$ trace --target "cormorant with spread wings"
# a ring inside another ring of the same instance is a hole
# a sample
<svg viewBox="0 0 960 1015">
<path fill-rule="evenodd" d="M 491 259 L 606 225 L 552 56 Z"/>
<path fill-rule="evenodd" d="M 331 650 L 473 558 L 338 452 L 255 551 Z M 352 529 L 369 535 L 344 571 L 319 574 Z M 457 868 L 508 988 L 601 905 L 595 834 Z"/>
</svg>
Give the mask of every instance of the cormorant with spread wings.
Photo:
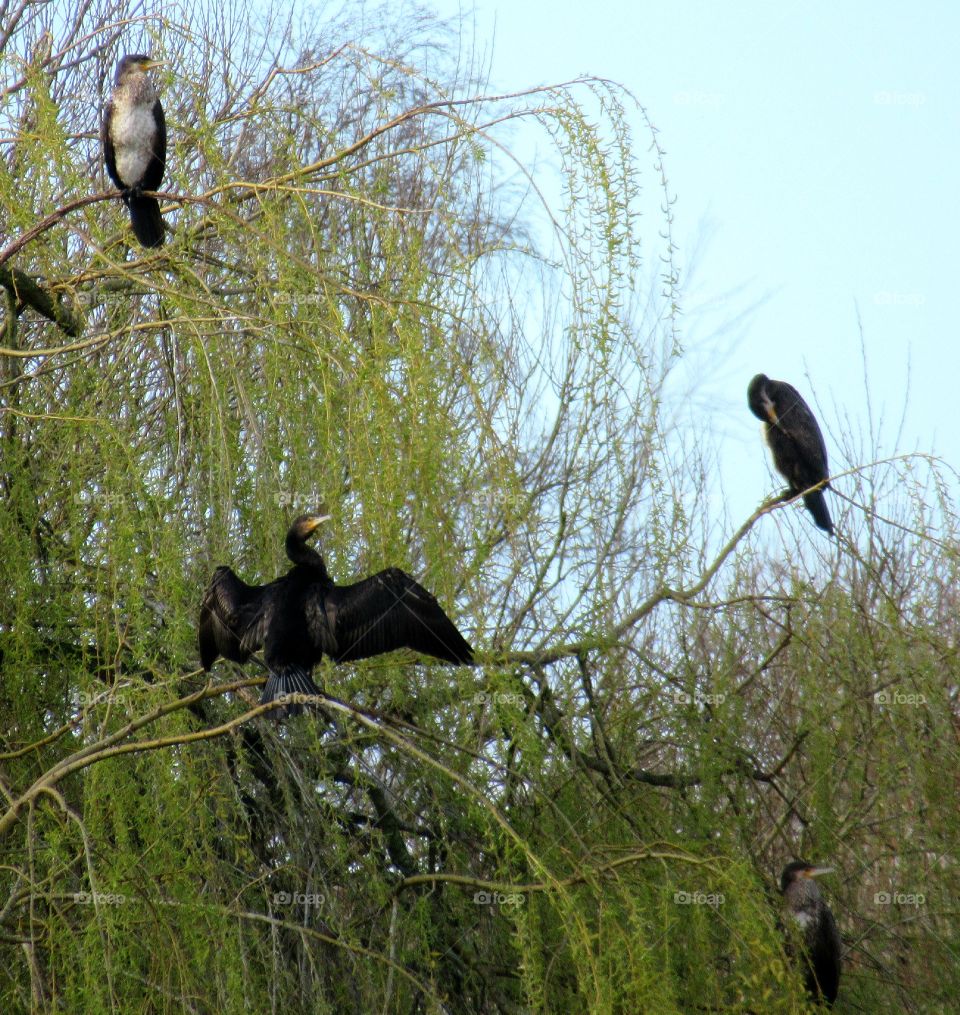
<svg viewBox="0 0 960 1015">
<path fill-rule="evenodd" d="M 260 701 L 264 704 L 287 694 L 319 694 L 310 674 L 324 654 L 338 662 L 354 661 L 404 647 L 455 664 L 473 664 L 473 651 L 433 596 L 404 571 L 391 567 L 353 585 L 335 586 L 327 571 L 322 556 L 305 542 L 328 517 L 324 515 L 302 515 L 294 521 L 286 536 L 286 552 L 294 567 L 284 575 L 263 586 L 247 585 L 226 565 L 217 568 L 202 600 L 199 628 L 199 642 L 202 667 L 208 671 L 219 656 L 242 663 L 261 646 L 270 674 Z M 279 715 L 293 715 L 303 710 L 297 703 L 278 710 Z"/>
</svg>

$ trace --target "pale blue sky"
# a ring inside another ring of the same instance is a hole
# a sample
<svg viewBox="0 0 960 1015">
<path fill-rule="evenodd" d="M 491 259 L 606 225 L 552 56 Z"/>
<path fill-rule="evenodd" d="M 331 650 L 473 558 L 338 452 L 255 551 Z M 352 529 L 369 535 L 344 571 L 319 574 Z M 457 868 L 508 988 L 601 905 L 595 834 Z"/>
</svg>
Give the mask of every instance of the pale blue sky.
<svg viewBox="0 0 960 1015">
<path fill-rule="evenodd" d="M 711 413 L 710 427 L 719 439 L 732 519 L 739 522 L 775 484 L 759 451 L 759 425 L 746 408 L 745 388 L 756 371 L 793 383 L 819 412 L 834 472 L 846 467 L 839 432 L 852 426 L 869 435 L 858 313 L 862 323 L 874 416 L 886 414 L 881 451 L 891 453 L 909 384 L 909 406 L 898 450 L 934 450 L 960 469 L 960 342 L 950 292 L 957 293 L 960 154 L 960 6 L 946 2 L 742 3 L 531 0 L 479 0 L 474 7 L 454 0 L 430 0 L 443 16 L 464 10 L 478 50 L 491 52 L 491 88 L 507 91 L 590 73 L 619 81 L 645 105 L 666 150 L 682 267 L 700 250 L 685 307 L 683 337 L 699 377 L 698 411 Z M 717 341 L 718 327 L 751 310 Z M 638 130 L 635 135 L 641 153 L 647 140 Z"/>
</svg>

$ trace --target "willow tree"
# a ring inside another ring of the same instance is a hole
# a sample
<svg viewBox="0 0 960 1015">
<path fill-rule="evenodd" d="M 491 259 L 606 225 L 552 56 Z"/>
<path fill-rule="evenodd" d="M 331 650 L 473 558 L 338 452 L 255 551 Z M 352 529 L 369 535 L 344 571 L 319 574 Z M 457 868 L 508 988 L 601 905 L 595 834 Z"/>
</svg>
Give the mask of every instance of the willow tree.
<svg viewBox="0 0 960 1015">
<path fill-rule="evenodd" d="M 621 88 L 594 79 L 508 96 L 489 95 L 450 30 L 421 12 L 399 17 L 351 8 L 332 20 L 272 9 L 259 20 L 230 7 L 142 5 L 134 15 L 107 0 L 66 19 L 46 5 L 3 9 L 0 283 L 4 286 L 0 540 L 2 691 L 0 930 L 3 1010 L 471 1012 L 802 1011 L 807 1003 L 776 928 L 775 873 L 797 852 L 839 867 L 829 894 L 848 945 L 842 994 L 875 1011 L 935 1010 L 960 990 L 949 909 L 957 826 L 942 772 L 956 772 L 956 524 L 940 466 L 920 457 L 879 464 L 851 449 L 843 541 L 827 550 L 783 504 L 765 503 L 735 531 L 718 533 L 702 522 L 720 489 L 707 473 L 704 435 L 670 426 L 669 379 L 682 354 L 677 314 L 681 299 L 662 158 L 642 109 Z M 198 670 L 195 625 L 201 589 L 218 562 L 261 582 L 283 570 L 282 535 L 294 514 L 321 506 L 334 516 L 322 548 L 339 581 L 397 564 L 427 583 L 479 651 L 477 669 L 450 669 L 398 654 L 349 666 L 322 665 L 323 710 L 278 727 L 256 703 L 263 667 L 219 664 L 210 680 Z M 171 231 L 162 250 L 142 252 L 99 161 L 97 119 L 117 57 L 144 50 L 169 61 L 159 80 L 171 135 L 163 207 Z M 515 154 L 520 128 L 541 138 L 535 168 Z M 630 125 L 649 134 L 634 151 Z"/>
</svg>

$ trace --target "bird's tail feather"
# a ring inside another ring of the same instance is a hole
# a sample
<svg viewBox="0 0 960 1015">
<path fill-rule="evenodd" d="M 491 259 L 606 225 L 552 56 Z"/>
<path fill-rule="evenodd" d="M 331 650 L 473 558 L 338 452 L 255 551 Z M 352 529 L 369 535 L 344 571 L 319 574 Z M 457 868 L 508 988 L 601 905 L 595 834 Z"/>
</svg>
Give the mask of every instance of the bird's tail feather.
<svg viewBox="0 0 960 1015">
<path fill-rule="evenodd" d="M 822 489 L 804 495 L 803 500 L 806 507 L 810 512 L 817 526 L 833 536 L 834 530 Z"/>
<path fill-rule="evenodd" d="M 130 195 L 127 202 L 130 213 L 133 230 L 139 243 L 146 248 L 160 247 L 164 241 L 164 225 L 157 199 L 145 196 L 136 196 Z"/>
<path fill-rule="evenodd" d="M 261 698 L 261 705 L 290 696 L 305 696 L 320 695 L 321 691 L 316 685 L 307 671 L 299 667 L 289 666 L 270 673 Z M 295 699 L 289 703 L 271 711 L 270 715 L 279 719 L 294 716 L 303 712 L 304 708 L 303 704 Z"/>
</svg>

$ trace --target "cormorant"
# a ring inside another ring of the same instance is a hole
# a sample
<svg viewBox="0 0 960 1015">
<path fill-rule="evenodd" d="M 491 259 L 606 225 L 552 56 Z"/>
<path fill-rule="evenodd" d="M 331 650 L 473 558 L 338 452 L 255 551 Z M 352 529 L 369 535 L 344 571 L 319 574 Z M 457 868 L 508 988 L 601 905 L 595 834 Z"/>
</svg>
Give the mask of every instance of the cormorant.
<svg viewBox="0 0 960 1015">
<path fill-rule="evenodd" d="M 812 412 L 797 390 L 787 383 L 769 379 L 765 374 L 757 374 L 748 386 L 748 404 L 753 414 L 763 421 L 766 440 L 771 450 L 775 466 L 789 484 L 785 499 L 802 494 L 804 503 L 818 527 L 832 535 L 834 531 L 822 489 L 803 493 L 823 481 L 825 489 L 829 484 L 825 482 L 829 476 L 826 448 L 820 428 Z"/>
<path fill-rule="evenodd" d="M 242 663 L 262 645 L 270 673 L 260 703 L 266 703 L 287 694 L 320 694 L 310 674 L 325 653 L 337 663 L 356 660 L 406 647 L 451 663 L 473 664 L 473 651 L 432 595 L 401 569 L 391 567 L 353 585 L 337 586 L 329 577 L 322 556 L 305 542 L 329 515 L 302 515 L 293 522 L 286 536 L 286 554 L 295 566 L 285 575 L 263 586 L 246 585 L 228 566 L 218 566 L 203 597 L 199 626 L 199 643 L 202 667 L 208 671 L 219 656 Z M 276 710 L 278 717 L 303 711 L 298 703 Z"/>
<path fill-rule="evenodd" d="M 785 914 L 798 928 L 806 964 L 806 988 L 814 999 L 823 999 L 830 1007 L 837 997 L 841 966 L 841 940 L 834 916 L 826 903 L 814 878 L 832 871 L 833 867 L 819 867 L 803 861 L 794 861 L 786 866 L 782 872 L 780 888 L 784 901 Z"/>
<path fill-rule="evenodd" d="M 142 195 L 143 190 L 154 191 L 159 188 L 164 174 L 166 149 L 166 128 L 164 114 L 154 86 L 147 72 L 163 63 L 143 54 L 125 55 L 117 65 L 112 95 L 105 108 L 101 129 L 101 138 L 106 166 L 110 177 L 120 190 L 130 213 L 133 230 L 141 245 L 149 248 L 161 246 L 164 240 L 164 225 L 157 199 Z"/>
</svg>

